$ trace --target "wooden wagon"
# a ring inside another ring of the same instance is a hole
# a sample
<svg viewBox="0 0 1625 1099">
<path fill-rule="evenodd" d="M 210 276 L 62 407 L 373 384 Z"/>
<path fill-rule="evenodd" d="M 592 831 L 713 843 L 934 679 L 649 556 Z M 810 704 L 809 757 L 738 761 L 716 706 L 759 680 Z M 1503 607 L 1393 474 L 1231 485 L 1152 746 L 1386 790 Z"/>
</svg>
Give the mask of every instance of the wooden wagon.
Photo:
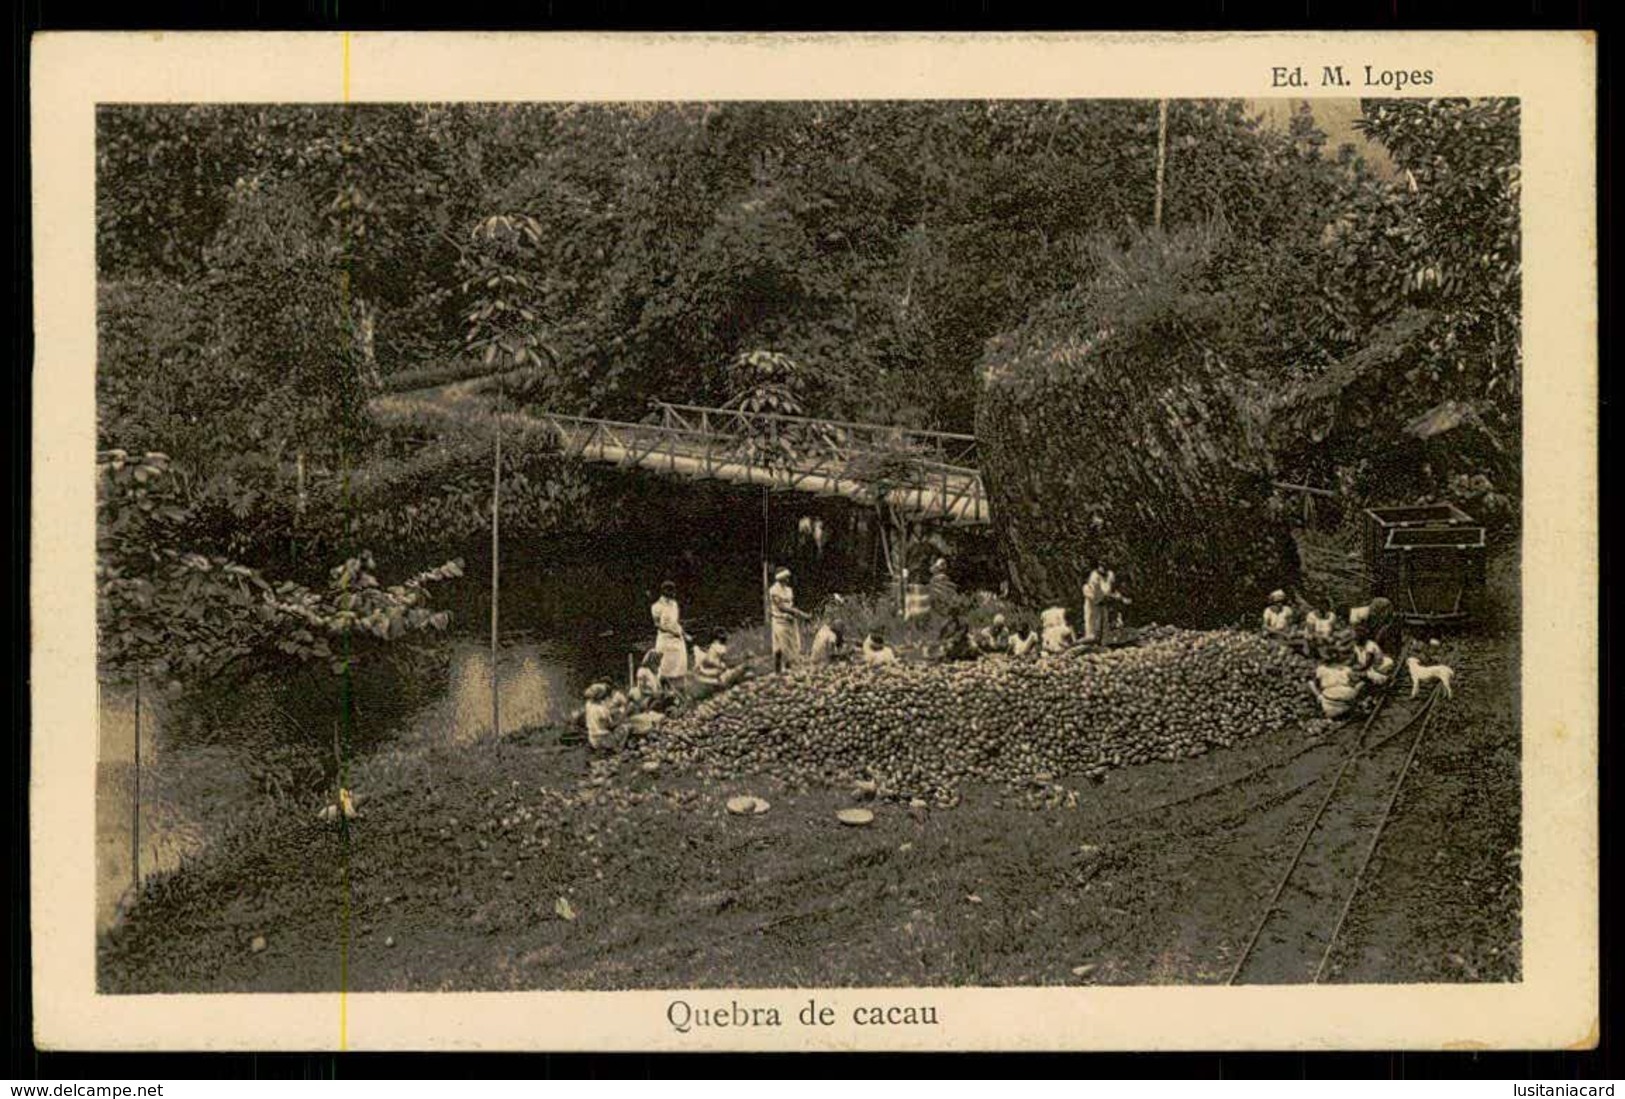
<svg viewBox="0 0 1625 1099">
<path fill-rule="evenodd" d="M 1448 503 L 1426 505 L 1366 508 L 1365 558 L 1372 581 L 1372 596 L 1387 596 L 1399 617 L 1413 624 L 1444 624 L 1464 620 L 1474 612 L 1485 585 L 1487 544 L 1485 528 L 1460 508 Z"/>
</svg>

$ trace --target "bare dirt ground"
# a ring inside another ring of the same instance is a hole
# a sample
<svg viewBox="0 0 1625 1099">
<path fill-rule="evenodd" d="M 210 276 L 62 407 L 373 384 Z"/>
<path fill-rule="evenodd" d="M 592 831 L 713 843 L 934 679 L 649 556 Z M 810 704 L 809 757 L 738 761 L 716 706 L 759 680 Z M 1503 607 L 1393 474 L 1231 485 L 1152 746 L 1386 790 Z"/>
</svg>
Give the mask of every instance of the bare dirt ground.
<svg viewBox="0 0 1625 1099">
<path fill-rule="evenodd" d="M 842 827 L 833 814 L 852 802 L 846 790 L 790 790 L 768 776 L 706 786 L 680 775 L 645 773 L 629 758 L 613 776 L 592 774 L 583 749 L 514 742 L 375 756 L 357 767 L 364 817 L 346 830 L 301 819 L 243 834 L 156 885 L 102 947 L 100 984 L 109 992 L 509 989 L 1222 982 L 1317 803 L 1337 746 L 1312 747 L 1305 731 L 1285 728 L 1201 758 L 1115 770 L 1100 785 L 1080 781 L 1078 809 L 1032 809 L 1009 789 L 970 789 L 954 810 L 917 810 L 881 803 L 869 828 Z M 1519 973 L 1519 744 L 1515 703 L 1516 651 L 1508 641 L 1466 638 L 1449 646 L 1458 689 L 1429 732 L 1334 953 L 1328 979 L 1354 982 L 1517 980 Z M 1292 757 L 1266 776 L 1165 813 L 1145 810 Z M 736 792 L 765 796 L 772 808 L 760 816 L 730 816 L 723 802 Z"/>
</svg>

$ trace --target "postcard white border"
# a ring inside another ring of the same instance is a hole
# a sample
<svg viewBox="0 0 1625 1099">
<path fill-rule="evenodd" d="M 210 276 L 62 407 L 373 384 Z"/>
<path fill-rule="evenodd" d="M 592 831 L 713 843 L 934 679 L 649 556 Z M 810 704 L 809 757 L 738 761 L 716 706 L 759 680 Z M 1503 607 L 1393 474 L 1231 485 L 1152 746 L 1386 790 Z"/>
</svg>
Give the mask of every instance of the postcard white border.
<svg viewBox="0 0 1625 1099">
<path fill-rule="evenodd" d="M 43 34 L 33 40 L 33 176 L 36 332 L 32 552 L 33 771 L 30 792 L 36 1041 L 44 1048 L 147 1049 L 567 1050 L 1587 1048 L 1597 1037 L 1597 420 L 1594 37 L 1584 33 L 735 35 L 330 33 Z M 102 996 L 95 993 L 93 800 L 97 718 L 94 670 L 94 107 L 99 102 L 755 99 L 1272 97 L 1271 66 L 1433 69 L 1432 95 L 1510 95 L 1522 99 L 1525 277 L 1524 778 L 1525 980 L 1512 986 L 1194 987 L 559 993 Z M 835 1003 L 934 1003 L 944 1023 L 937 1028 L 800 1028 L 788 1020 L 810 995 Z M 665 1005 L 679 993 L 694 1001 L 776 1004 L 789 1026 L 675 1033 L 664 1019 Z"/>
</svg>

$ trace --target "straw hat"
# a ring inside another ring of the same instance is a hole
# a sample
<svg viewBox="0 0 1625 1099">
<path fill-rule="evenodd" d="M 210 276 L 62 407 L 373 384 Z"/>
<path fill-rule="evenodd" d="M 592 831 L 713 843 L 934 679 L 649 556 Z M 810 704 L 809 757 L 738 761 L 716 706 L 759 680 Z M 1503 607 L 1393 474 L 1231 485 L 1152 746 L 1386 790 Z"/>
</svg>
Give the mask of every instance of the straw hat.
<svg viewBox="0 0 1625 1099">
<path fill-rule="evenodd" d="M 590 701 L 595 701 L 603 698 L 607 696 L 609 691 L 607 684 L 600 682 L 595 682 L 584 690 L 584 697 Z"/>
<path fill-rule="evenodd" d="M 775 580 L 786 580 L 791 578 L 791 571 L 787 568 L 782 568 L 782 567 L 775 572 Z"/>
<path fill-rule="evenodd" d="M 1287 599 L 1284 591 L 1277 589 L 1271 593 L 1269 598 L 1271 603 L 1283 603 Z"/>
</svg>

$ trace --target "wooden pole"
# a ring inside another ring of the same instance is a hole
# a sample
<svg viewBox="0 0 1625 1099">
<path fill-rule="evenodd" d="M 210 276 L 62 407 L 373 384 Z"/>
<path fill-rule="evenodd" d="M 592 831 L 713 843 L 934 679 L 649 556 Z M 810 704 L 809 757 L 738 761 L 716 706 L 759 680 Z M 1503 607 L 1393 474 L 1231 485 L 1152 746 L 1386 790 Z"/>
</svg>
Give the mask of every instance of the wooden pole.
<svg viewBox="0 0 1625 1099">
<path fill-rule="evenodd" d="M 141 678 L 137 676 L 135 684 L 133 758 L 134 791 L 133 798 L 131 843 L 132 863 L 132 899 L 140 894 L 140 813 L 141 795 L 140 786 L 141 764 Z"/>
<path fill-rule="evenodd" d="M 1156 176 L 1153 223 L 1156 228 L 1160 229 L 1162 217 L 1165 170 L 1168 102 L 1165 98 L 1159 101 L 1158 132 L 1158 141 L 1156 165 Z"/>
<path fill-rule="evenodd" d="M 292 549 L 294 557 L 298 558 L 300 551 L 299 537 L 303 519 L 307 509 L 306 468 L 306 457 L 304 449 L 298 449 L 296 457 L 296 504 L 293 526 Z"/>
<path fill-rule="evenodd" d="M 772 635 L 772 609 L 770 589 L 772 581 L 770 575 L 769 486 L 763 485 L 762 533 L 762 590 L 764 617 L 764 623 L 767 628 L 770 646 Z"/>
<path fill-rule="evenodd" d="M 909 566 L 908 523 L 906 517 L 900 517 L 899 526 L 900 539 L 899 552 L 900 579 L 899 584 L 900 599 L 899 604 L 899 609 L 906 619 L 907 609 L 907 598 L 909 583 Z"/>
<path fill-rule="evenodd" d="M 496 403 L 493 472 L 491 556 L 491 608 L 490 631 L 491 709 L 492 732 L 495 737 L 501 737 L 498 663 L 499 649 L 500 553 L 499 532 L 502 439 L 502 388 L 499 380 Z"/>
</svg>

